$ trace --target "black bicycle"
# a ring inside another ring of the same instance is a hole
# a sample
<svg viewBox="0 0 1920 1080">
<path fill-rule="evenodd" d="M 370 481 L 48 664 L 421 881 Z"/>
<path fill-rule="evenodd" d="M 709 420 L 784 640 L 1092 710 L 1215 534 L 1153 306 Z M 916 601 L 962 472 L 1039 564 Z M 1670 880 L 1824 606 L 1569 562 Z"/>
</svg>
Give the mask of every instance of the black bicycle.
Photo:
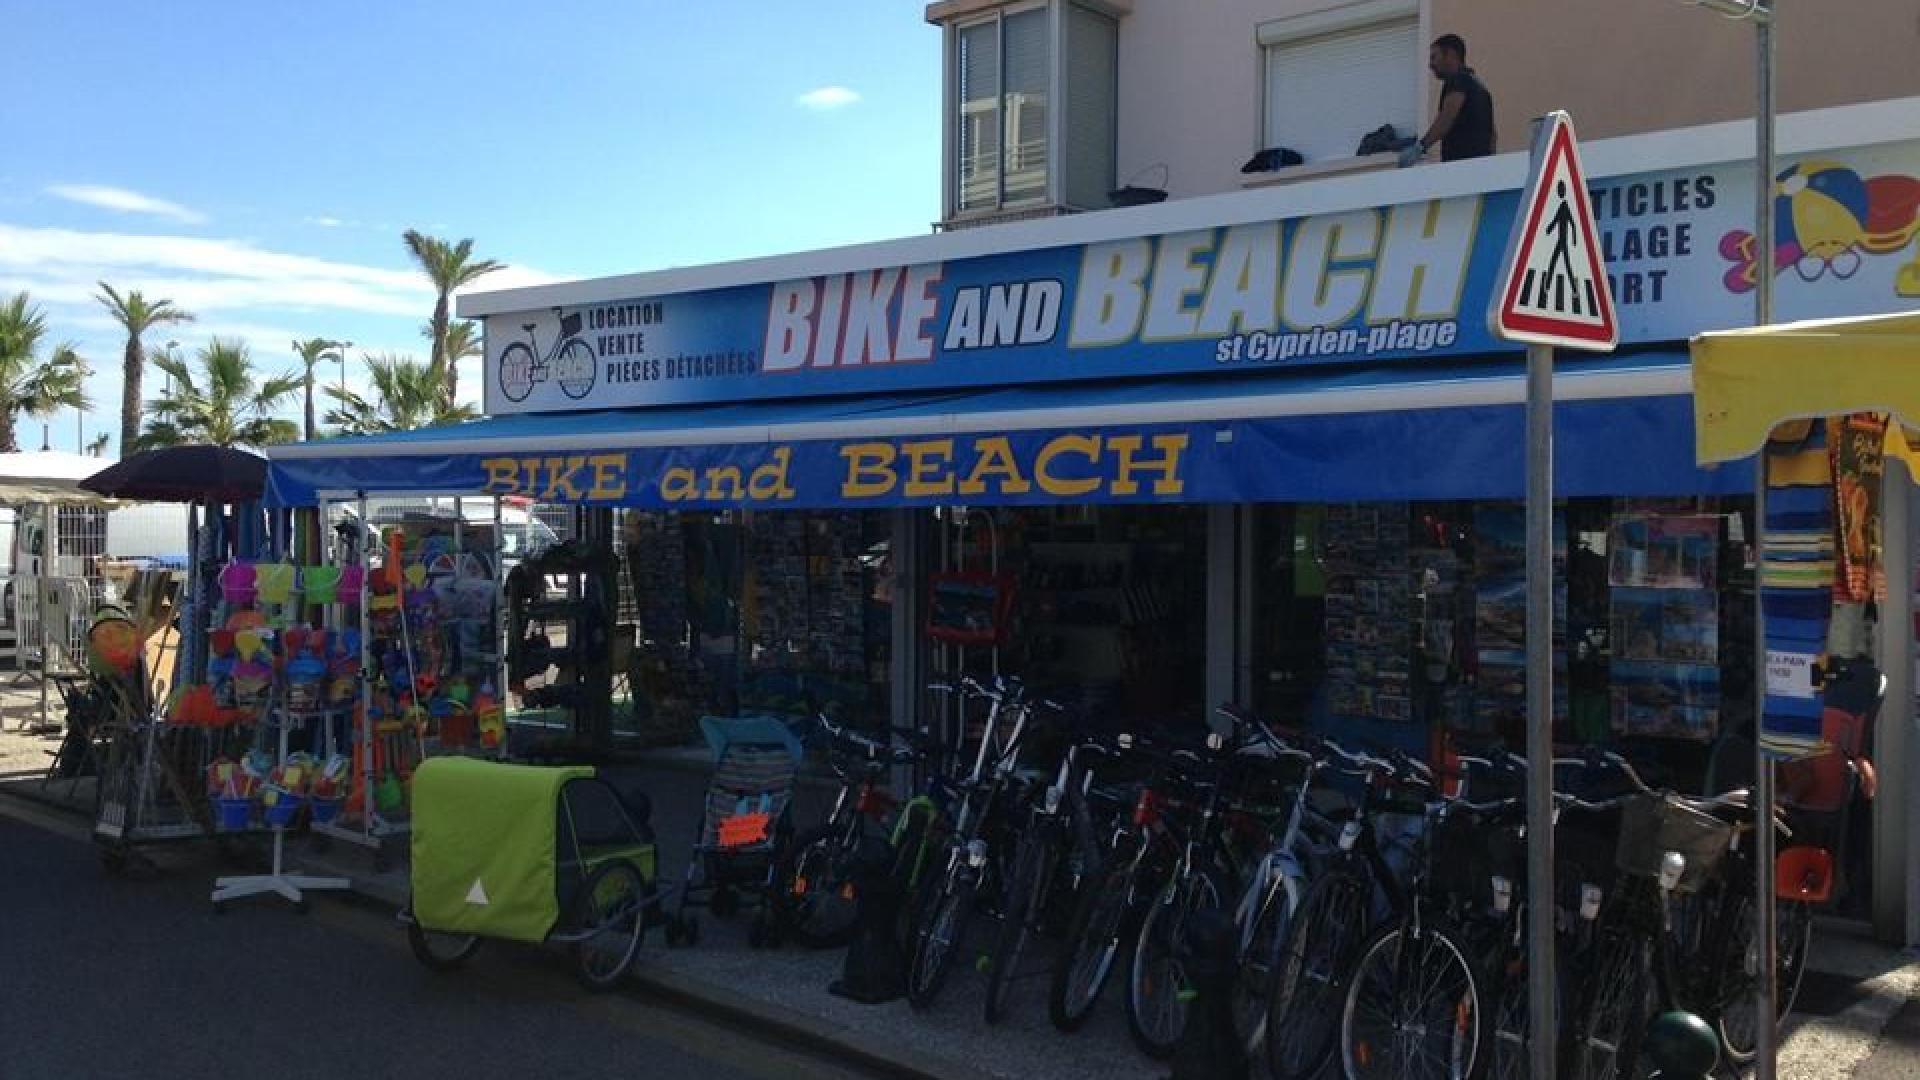
<svg viewBox="0 0 1920 1080">
<path fill-rule="evenodd" d="M 501 352 L 498 375 L 500 389 L 508 400 L 517 403 L 525 401 L 536 385 L 554 379 L 569 398 L 580 401 L 590 394 L 597 380 L 597 358 L 592 347 L 578 336 L 583 328 L 583 316 L 578 312 L 560 315 L 560 309 L 554 309 L 559 318 L 560 335 L 547 353 L 540 355 L 534 322 L 521 324 L 528 341 L 509 343 Z"/>
</svg>

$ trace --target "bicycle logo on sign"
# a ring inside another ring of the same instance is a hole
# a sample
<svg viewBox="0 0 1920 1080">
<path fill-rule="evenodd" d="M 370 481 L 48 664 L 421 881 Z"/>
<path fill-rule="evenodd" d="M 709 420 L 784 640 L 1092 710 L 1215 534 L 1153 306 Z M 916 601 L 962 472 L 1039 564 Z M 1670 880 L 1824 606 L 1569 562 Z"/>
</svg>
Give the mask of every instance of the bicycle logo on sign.
<svg viewBox="0 0 1920 1080">
<path fill-rule="evenodd" d="M 560 335 L 548 352 L 541 356 L 533 323 L 521 324 L 528 340 L 511 342 L 502 352 L 498 372 L 500 390 L 510 402 L 520 403 L 527 399 L 536 385 L 553 379 L 570 399 L 581 400 L 591 394 L 597 379 L 597 359 L 592 347 L 578 336 L 584 323 L 581 313 L 563 314 L 557 307 L 554 314 L 559 315 Z"/>
</svg>

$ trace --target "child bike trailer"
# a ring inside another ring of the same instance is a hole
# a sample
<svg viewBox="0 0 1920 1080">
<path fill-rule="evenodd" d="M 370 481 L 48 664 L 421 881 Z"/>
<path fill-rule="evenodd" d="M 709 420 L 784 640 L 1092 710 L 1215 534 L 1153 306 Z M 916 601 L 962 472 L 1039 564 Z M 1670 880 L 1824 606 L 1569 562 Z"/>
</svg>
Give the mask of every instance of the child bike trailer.
<svg viewBox="0 0 1920 1080">
<path fill-rule="evenodd" d="M 410 900 L 402 915 L 415 956 L 430 969 L 451 970 L 469 960 L 484 938 L 563 945 L 572 951 L 579 980 L 592 991 L 611 989 L 626 974 L 659 910 L 655 847 L 642 800 L 626 800 L 590 766 L 539 767 L 447 757 L 426 760 L 414 774 Z"/>
</svg>

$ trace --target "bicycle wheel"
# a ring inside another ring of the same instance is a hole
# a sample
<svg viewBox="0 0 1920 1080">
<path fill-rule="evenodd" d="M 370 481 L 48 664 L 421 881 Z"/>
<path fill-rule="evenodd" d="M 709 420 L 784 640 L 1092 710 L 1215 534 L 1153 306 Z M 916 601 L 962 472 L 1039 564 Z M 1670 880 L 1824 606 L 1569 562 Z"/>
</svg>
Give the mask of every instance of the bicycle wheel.
<svg viewBox="0 0 1920 1080">
<path fill-rule="evenodd" d="M 1125 941 L 1132 892 L 1131 865 L 1118 859 L 1100 874 L 1089 880 L 1070 922 L 1065 944 L 1054 963 L 1048 1013 L 1054 1026 L 1063 1033 L 1077 1031 L 1092 1014 Z"/>
<path fill-rule="evenodd" d="M 1584 1000 L 1567 1028 L 1571 1032 L 1564 1074 L 1571 1080 L 1604 1080 L 1633 1076 L 1640 1039 L 1646 1025 L 1652 968 L 1646 943 L 1630 931 L 1615 931 L 1605 936 L 1591 962 L 1580 964 L 1582 973 L 1578 978 Z"/>
<path fill-rule="evenodd" d="M 1370 882 L 1354 871 L 1341 869 L 1322 875 L 1309 888 L 1283 941 L 1282 953 L 1276 961 L 1269 997 L 1266 1044 L 1269 1069 L 1276 1080 L 1305 1080 L 1319 1074 L 1334 1051 L 1339 1030 L 1345 983 L 1369 925 Z"/>
<path fill-rule="evenodd" d="M 1725 1055 L 1735 1065 L 1749 1064 L 1757 1054 L 1756 996 L 1759 961 L 1754 903 L 1743 899 L 1733 918 L 1714 1011 L 1715 1026 Z M 1803 975 L 1812 932 L 1812 911 L 1808 904 L 1789 901 L 1778 906 L 1776 934 L 1776 1014 L 1782 1018 L 1792 1010 Z"/>
<path fill-rule="evenodd" d="M 1020 976 L 1019 969 L 1034 927 L 1043 914 L 1041 908 L 1057 852 L 1045 831 L 1034 830 L 1022 838 L 1016 851 L 1013 871 L 1008 883 L 1000 930 L 989 963 L 989 975 L 983 1016 L 988 1024 L 995 1024 L 1006 1015 L 1014 983 Z"/>
<path fill-rule="evenodd" d="M 597 380 L 597 359 L 592 347 L 576 337 L 570 340 L 560 349 L 554 364 L 556 380 L 565 394 L 575 400 L 585 399 L 591 392 Z"/>
<path fill-rule="evenodd" d="M 1489 978 L 1489 991 L 1494 999 L 1491 1027 L 1487 1031 L 1488 1080 L 1526 1080 L 1531 1070 L 1529 1039 L 1530 1031 L 1530 1006 L 1528 974 L 1523 960 L 1517 956 Z"/>
<path fill-rule="evenodd" d="M 916 1009 L 924 1010 L 932 1006 L 951 973 L 956 956 L 961 952 L 973 913 L 977 883 L 971 878 L 955 882 L 941 891 L 930 910 L 925 924 L 918 933 L 910 971 L 908 991 L 909 1003 Z"/>
<path fill-rule="evenodd" d="M 1474 1073 L 1481 1023 L 1478 981 L 1462 950 L 1447 934 L 1431 924 L 1416 929 L 1410 924 L 1395 924 L 1376 932 L 1361 953 L 1345 995 L 1340 1037 L 1346 1076 L 1355 1080 L 1386 1076 L 1401 1080 L 1465 1080 Z"/>
<path fill-rule="evenodd" d="M 523 342 L 512 342 L 503 349 L 497 376 L 499 389 L 508 400 L 516 403 L 525 401 L 532 391 L 534 383 L 533 374 L 535 359 L 531 349 Z"/>
<path fill-rule="evenodd" d="M 775 887 L 784 907 L 784 928 L 798 943 L 815 949 L 843 947 L 850 943 L 857 927 L 857 892 L 850 873 L 857 851 L 847 851 L 845 827 L 827 824 L 802 832 L 786 850 L 776 869 Z"/>
<path fill-rule="evenodd" d="M 481 944 L 479 935 L 446 933 L 425 929 L 412 915 L 410 897 L 405 920 L 409 945 L 416 959 L 429 969 L 441 972 L 451 971 L 461 966 L 477 952 Z"/>
<path fill-rule="evenodd" d="M 1128 981 L 1127 1014 L 1130 1032 L 1137 1046 L 1147 1055 L 1160 1060 L 1171 1056 L 1184 1034 L 1188 1013 L 1187 999 L 1188 983 L 1181 953 L 1189 921 L 1196 912 L 1223 907 L 1225 891 L 1213 871 L 1204 869 L 1171 878 L 1161 889 L 1143 921 L 1134 948 Z"/>
<path fill-rule="evenodd" d="M 902 813 L 901 823 L 897 825 L 892 840 L 892 864 L 890 872 L 896 895 L 901 901 L 897 918 L 896 937 L 904 945 L 911 946 L 916 939 L 918 929 L 935 893 L 933 886 L 941 878 L 937 872 L 942 866 L 942 853 L 946 850 L 944 825 L 932 808 L 909 803 Z"/>
<path fill-rule="evenodd" d="M 1236 1030 L 1249 1052 L 1253 1053 L 1266 1037 L 1269 1001 L 1275 973 L 1281 961 L 1293 912 L 1291 898 L 1283 883 L 1274 883 L 1272 892 L 1263 898 L 1253 915 L 1254 926 L 1242 935 L 1241 961 L 1236 968 L 1233 991 L 1233 1012 Z"/>
<path fill-rule="evenodd" d="M 649 890 L 639 870 L 630 861 L 615 858 L 604 863 L 590 873 L 574 899 L 569 926 L 582 937 L 572 944 L 578 979 L 591 991 L 605 991 L 617 985 L 635 959 L 644 928 L 642 914 Z"/>
</svg>

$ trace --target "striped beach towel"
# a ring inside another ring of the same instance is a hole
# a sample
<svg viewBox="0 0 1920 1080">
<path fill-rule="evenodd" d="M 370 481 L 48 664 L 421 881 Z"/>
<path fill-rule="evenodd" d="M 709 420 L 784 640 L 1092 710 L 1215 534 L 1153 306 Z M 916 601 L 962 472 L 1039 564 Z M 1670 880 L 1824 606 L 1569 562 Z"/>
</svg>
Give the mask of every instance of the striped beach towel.
<svg viewBox="0 0 1920 1080">
<path fill-rule="evenodd" d="M 1813 421 L 1798 440 L 1770 442 L 1762 461 L 1765 474 L 1765 519 L 1760 534 L 1760 584 L 1766 648 L 1765 696 L 1759 741 L 1771 756 L 1791 760 L 1823 751 L 1821 693 L 1815 675 L 1825 653 L 1835 582 L 1833 475 L 1825 422 Z"/>
</svg>

